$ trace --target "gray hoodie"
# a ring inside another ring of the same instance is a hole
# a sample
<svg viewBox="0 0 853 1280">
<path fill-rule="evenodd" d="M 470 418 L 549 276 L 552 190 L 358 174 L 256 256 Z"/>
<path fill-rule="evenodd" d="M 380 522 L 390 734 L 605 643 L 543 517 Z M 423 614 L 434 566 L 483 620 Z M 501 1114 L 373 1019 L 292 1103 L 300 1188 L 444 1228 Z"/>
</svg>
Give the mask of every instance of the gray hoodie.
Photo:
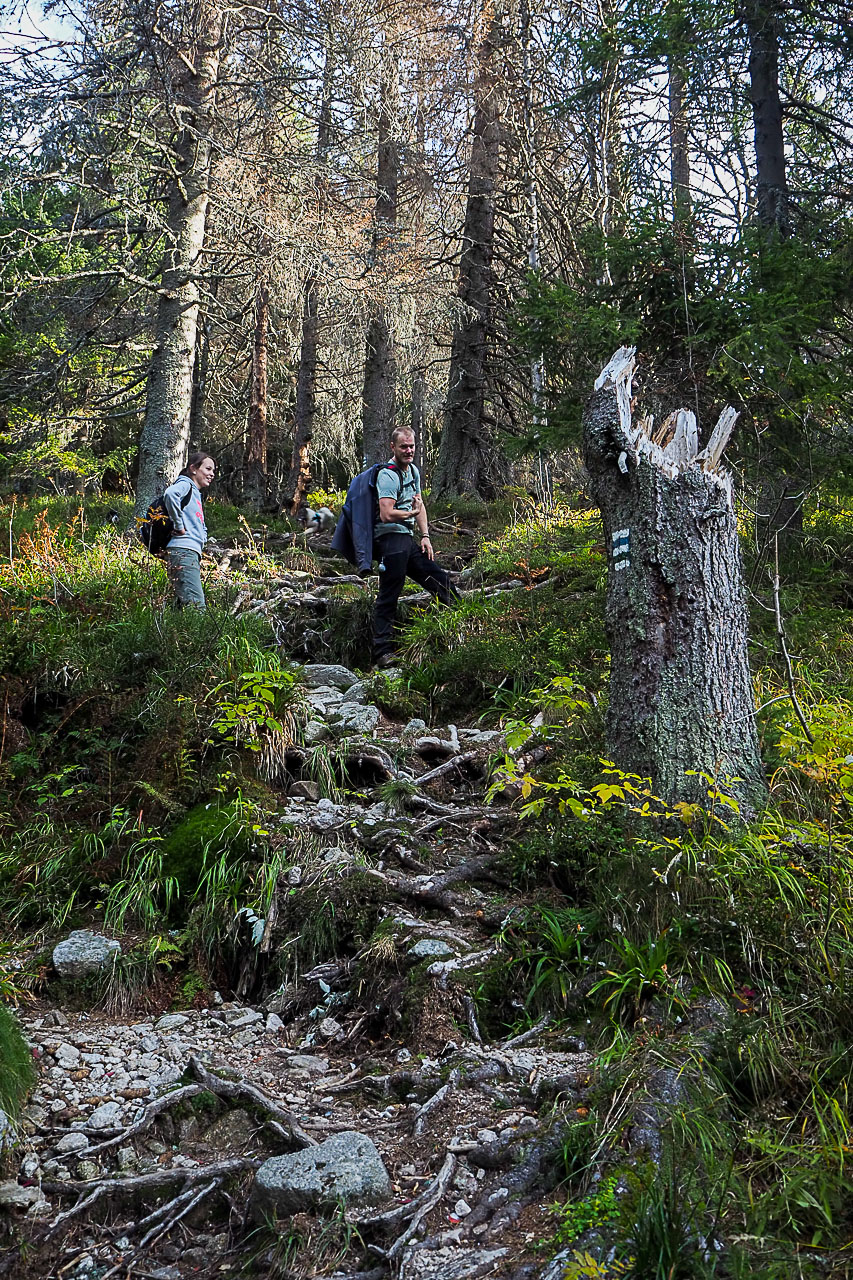
<svg viewBox="0 0 853 1280">
<path fill-rule="evenodd" d="M 200 489 L 191 478 L 185 475 L 179 475 L 175 482 L 164 491 L 165 506 L 176 530 L 183 530 L 173 535 L 167 546 L 167 550 L 181 548 L 193 549 L 200 555 L 204 548 L 208 536 L 204 516 Z M 190 494 L 189 500 L 182 510 L 181 503 L 188 493 L 188 485 Z"/>
</svg>

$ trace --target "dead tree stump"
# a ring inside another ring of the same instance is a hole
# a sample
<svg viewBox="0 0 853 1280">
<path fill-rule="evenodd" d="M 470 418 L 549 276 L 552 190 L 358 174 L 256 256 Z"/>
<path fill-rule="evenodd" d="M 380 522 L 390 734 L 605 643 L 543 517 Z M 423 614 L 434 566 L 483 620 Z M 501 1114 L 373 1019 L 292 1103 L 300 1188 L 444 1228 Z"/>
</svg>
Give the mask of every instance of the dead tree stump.
<svg viewBox="0 0 853 1280">
<path fill-rule="evenodd" d="M 635 349 L 620 348 L 600 376 L 584 416 L 584 459 L 590 475 L 593 496 L 602 513 L 608 557 L 606 620 L 612 655 L 607 733 L 609 755 L 621 770 L 650 778 L 656 793 L 669 804 L 707 802 L 707 775 L 739 804 L 741 816 L 748 819 L 763 804 L 767 787 L 758 748 L 753 692 L 747 653 L 748 618 L 730 476 L 719 465 L 737 416 L 731 407 L 724 410 L 706 446 L 700 450 L 696 419 L 688 409 L 675 412 L 657 430 L 648 419 L 633 424 L 630 401 Z"/>
</svg>

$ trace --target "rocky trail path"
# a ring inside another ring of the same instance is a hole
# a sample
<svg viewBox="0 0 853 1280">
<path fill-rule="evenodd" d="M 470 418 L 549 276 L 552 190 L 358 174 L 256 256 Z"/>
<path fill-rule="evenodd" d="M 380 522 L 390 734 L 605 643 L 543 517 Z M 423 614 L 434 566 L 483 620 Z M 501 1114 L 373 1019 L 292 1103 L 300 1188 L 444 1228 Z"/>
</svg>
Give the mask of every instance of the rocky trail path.
<svg viewBox="0 0 853 1280">
<path fill-rule="evenodd" d="M 591 1063 L 583 1042 L 556 1038 L 545 1023 L 514 1039 L 488 1044 L 478 1025 L 474 993 L 481 974 L 500 972 L 499 928 L 517 901 L 500 857 L 516 823 L 510 809 L 484 803 L 490 758 L 504 749 L 500 733 L 473 726 L 391 722 L 371 700 L 370 684 L 340 665 L 308 663 L 304 675 L 311 714 L 303 745 L 265 763 L 287 794 L 277 822 L 295 852 L 234 984 L 235 999 L 213 995 L 209 1007 L 126 1017 L 78 1011 L 46 997 L 21 1012 L 40 1072 L 0 1184 L 0 1205 L 16 1222 L 17 1239 L 0 1248 L 0 1276 L 72 1280 L 260 1276 L 467 1280 L 482 1276 L 556 1280 L 540 1242 L 550 1231 L 544 1206 L 558 1170 L 560 1121 L 582 1105 Z M 269 991 L 269 959 L 313 926 L 330 903 L 342 950 Z M 105 941 L 83 933 L 63 942 L 54 957 L 65 988 L 113 955 Z M 345 765 L 358 793 L 327 798 L 304 766 L 312 745 L 323 742 L 333 765 Z M 277 608 L 300 594 L 322 600 L 324 581 L 305 589 L 288 580 L 237 601 L 240 608 Z"/>
</svg>

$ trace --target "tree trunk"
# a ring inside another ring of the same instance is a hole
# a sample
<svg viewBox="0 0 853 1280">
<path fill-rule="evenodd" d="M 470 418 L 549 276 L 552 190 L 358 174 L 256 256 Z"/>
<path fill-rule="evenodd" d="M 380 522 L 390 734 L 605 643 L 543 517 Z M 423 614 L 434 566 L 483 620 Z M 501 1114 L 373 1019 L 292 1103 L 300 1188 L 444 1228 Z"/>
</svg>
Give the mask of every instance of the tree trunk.
<svg viewBox="0 0 853 1280">
<path fill-rule="evenodd" d="M 500 78 L 497 64 L 502 21 L 500 12 L 496 10 L 479 50 L 468 191 L 458 283 L 459 310 L 452 341 L 448 386 L 439 456 L 433 481 L 433 494 L 440 497 L 466 493 L 486 498 L 494 496 L 501 474 L 491 433 L 484 414 L 487 377 L 487 349 L 492 327 L 492 265 L 494 250 L 495 202 L 501 155 Z"/>
<path fill-rule="evenodd" d="M 312 442 L 316 412 L 316 395 L 319 337 L 319 273 L 313 266 L 305 278 L 302 294 L 302 329 L 294 411 L 292 456 L 290 470 L 283 492 L 283 501 L 293 515 L 303 504 L 311 483 L 310 447 Z M 331 138 L 332 120 L 332 93 L 335 68 L 331 31 L 327 31 L 322 93 L 317 131 L 315 188 L 317 201 L 317 230 L 322 233 L 326 220 L 327 202 L 327 182 L 325 170 Z"/>
<path fill-rule="evenodd" d="M 311 482 L 310 447 L 312 441 L 316 407 L 317 358 L 319 339 L 319 283 L 317 274 L 313 272 L 306 279 L 303 290 L 302 332 L 295 398 L 293 446 L 290 472 L 285 489 L 285 502 L 292 514 L 296 514 L 305 501 Z"/>
<path fill-rule="evenodd" d="M 268 406 L 268 348 L 270 297 L 268 282 L 264 274 L 257 284 L 255 301 L 251 380 L 251 394 L 247 426 L 247 444 L 245 457 L 246 487 L 247 496 L 260 505 L 265 501 L 267 484 L 267 428 Z"/>
<path fill-rule="evenodd" d="M 651 779 L 655 793 L 669 805 L 700 802 L 708 806 L 708 788 L 714 784 L 737 801 L 743 819 L 755 814 L 767 792 L 758 746 L 747 647 L 748 619 L 730 477 L 717 467 L 737 415 L 726 409 L 704 450 L 699 451 L 695 419 L 690 411 L 678 410 L 651 438 L 646 422 L 633 427 L 629 402 L 634 350 L 621 348 L 602 374 L 584 417 L 584 459 L 591 477 L 593 496 L 602 513 L 609 558 L 606 619 L 612 654 L 607 734 L 607 752 L 621 770 Z"/>
<path fill-rule="evenodd" d="M 176 100 L 172 105 L 175 114 L 180 114 L 184 126 L 173 146 L 175 174 L 170 187 L 167 217 L 167 244 L 161 267 L 161 287 L 156 318 L 154 347 L 148 378 L 145 417 L 140 440 L 136 504 L 137 515 L 144 513 L 155 494 L 172 482 L 185 461 L 189 439 L 199 301 L 198 275 L 203 247 L 208 204 L 211 151 L 210 131 L 214 113 L 220 53 L 221 13 L 207 3 L 200 7 L 194 60 L 184 53 L 181 75 L 176 79 Z"/>
<path fill-rule="evenodd" d="M 205 314 L 200 312 L 197 322 L 196 347 L 193 377 L 193 389 L 190 416 L 190 442 L 203 439 L 209 373 L 211 341 L 210 325 Z"/>
<path fill-rule="evenodd" d="M 787 238 L 791 233 L 782 110 L 779 82 L 779 9 L 777 0 L 748 0 L 745 14 L 749 48 L 750 97 L 752 102 L 756 171 L 756 204 L 758 219 L 768 238 Z M 759 556 L 764 556 L 778 535 L 783 545 L 803 530 L 802 507 L 805 495 L 802 479 L 789 473 L 790 457 L 772 443 L 775 430 L 771 435 L 770 453 L 763 459 L 756 529 Z"/>
<path fill-rule="evenodd" d="M 389 451 L 389 438 L 395 424 L 396 402 L 396 363 L 392 333 L 385 299 L 381 296 L 386 274 L 382 268 L 391 249 L 396 228 L 399 167 L 399 147 L 395 132 L 397 95 L 396 71 L 390 66 L 381 83 L 378 129 L 377 180 L 371 254 L 371 269 L 377 276 L 380 295 L 372 297 L 367 329 L 363 389 L 363 458 L 366 466 L 385 459 Z"/>
<path fill-rule="evenodd" d="M 414 463 L 423 475 L 424 469 L 425 444 L 424 440 L 426 420 L 425 415 L 425 400 L 426 386 L 424 370 L 420 368 L 415 368 L 412 373 L 410 427 L 415 437 L 415 448 Z"/>
<path fill-rule="evenodd" d="M 789 205 L 779 80 L 779 14 L 777 0 L 748 0 L 746 7 L 746 22 L 749 46 L 750 95 L 753 115 L 756 168 L 756 202 L 759 221 L 766 228 L 775 230 L 784 238 L 790 233 Z"/>
<path fill-rule="evenodd" d="M 530 53 L 530 17 L 528 0 L 521 0 L 519 15 L 523 65 L 523 154 L 529 226 L 528 241 L 528 266 L 532 274 L 538 274 L 540 267 L 539 187 L 536 120 L 533 105 L 533 76 Z M 530 379 L 533 439 L 538 443 L 534 480 L 537 500 L 545 509 L 553 506 L 553 476 L 551 464 L 541 440 L 547 427 L 546 398 L 546 369 L 542 348 L 532 352 L 530 363 Z"/>
</svg>

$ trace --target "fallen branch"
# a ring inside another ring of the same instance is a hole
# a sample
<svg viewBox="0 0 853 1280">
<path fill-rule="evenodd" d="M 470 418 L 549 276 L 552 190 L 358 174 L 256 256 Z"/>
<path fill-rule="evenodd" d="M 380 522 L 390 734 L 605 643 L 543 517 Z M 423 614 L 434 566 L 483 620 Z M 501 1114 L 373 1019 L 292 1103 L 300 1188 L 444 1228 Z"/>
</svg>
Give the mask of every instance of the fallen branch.
<svg viewBox="0 0 853 1280">
<path fill-rule="evenodd" d="M 441 1187 L 441 1195 L 446 1188 L 448 1159 L 453 1157 L 449 1151 L 440 1172 L 419 1195 L 408 1202 L 374 1216 L 364 1219 L 360 1219 L 355 1223 L 360 1230 L 365 1227 L 386 1228 L 415 1217 L 426 1204 L 430 1207 L 435 1203 L 433 1197 L 437 1189 Z"/>
<path fill-rule="evenodd" d="M 523 1033 L 501 1043 L 498 1047 L 502 1050 L 518 1047 L 526 1043 L 534 1038 L 551 1023 L 551 1014 L 546 1014 L 543 1018 L 532 1027 Z"/>
<path fill-rule="evenodd" d="M 450 760 L 417 778 L 415 783 L 419 788 L 425 783 L 436 779 L 452 771 L 462 765 L 477 760 L 482 763 L 482 753 L 481 748 L 455 756 Z"/>
<path fill-rule="evenodd" d="M 472 818 L 488 819 L 489 821 L 500 820 L 504 815 L 493 809 L 479 806 L 452 810 L 417 826 L 414 830 L 415 836 L 421 836 L 438 827 L 456 824 L 460 822 L 469 823 Z"/>
<path fill-rule="evenodd" d="M 62 1225 L 71 1219 L 80 1215 L 91 1207 L 99 1199 L 106 1194 L 106 1187 L 102 1184 L 97 1184 L 87 1197 L 83 1195 L 72 1208 L 61 1213 L 55 1218 L 47 1234 L 48 1239 L 54 1236 Z M 91 1187 L 91 1183 L 82 1185 Z M 63 1182 L 63 1186 L 70 1185 Z"/>
</svg>

